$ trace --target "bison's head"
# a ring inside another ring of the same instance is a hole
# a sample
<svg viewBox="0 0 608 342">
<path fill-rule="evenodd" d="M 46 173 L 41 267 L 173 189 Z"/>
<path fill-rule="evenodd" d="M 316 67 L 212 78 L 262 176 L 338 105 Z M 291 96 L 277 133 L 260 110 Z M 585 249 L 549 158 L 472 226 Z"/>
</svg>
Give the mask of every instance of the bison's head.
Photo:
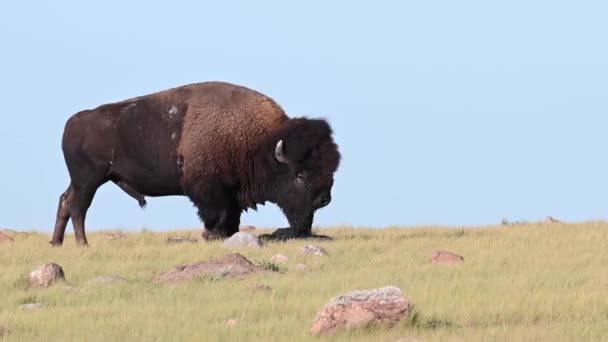
<svg viewBox="0 0 608 342">
<path fill-rule="evenodd" d="M 286 216 L 291 228 L 295 229 L 300 235 L 310 234 L 315 211 L 328 205 L 331 201 L 331 193 L 334 182 L 334 174 L 339 165 L 341 157 L 337 147 L 332 138 L 332 130 L 325 120 L 316 119 L 296 118 L 288 121 L 273 137 L 272 162 L 275 170 L 273 179 L 270 183 L 272 201 L 280 207 Z"/>
</svg>

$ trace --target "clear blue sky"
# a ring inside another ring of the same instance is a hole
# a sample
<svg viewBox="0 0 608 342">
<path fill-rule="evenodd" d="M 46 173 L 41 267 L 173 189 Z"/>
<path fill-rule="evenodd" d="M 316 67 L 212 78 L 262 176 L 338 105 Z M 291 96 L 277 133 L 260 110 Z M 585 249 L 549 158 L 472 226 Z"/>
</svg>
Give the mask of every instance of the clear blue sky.
<svg viewBox="0 0 608 342">
<path fill-rule="evenodd" d="M 0 5 L 0 92 L 2 101 L 0 131 L 0 227 L 52 231 L 58 199 L 69 180 L 59 145 L 65 120 L 76 111 L 193 82 L 219 80 L 247 85 L 274 98 L 292 115 L 322 116 L 331 121 L 344 158 L 337 175 L 332 204 L 318 213 L 315 225 L 351 224 L 355 226 L 418 225 L 428 224 L 459 225 L 496 224 L 503 218 L 541 220 L 547 215 L 575 221 L 608 217 L 608 5 L 601 1 L 491 1 L 370 1 L 363 5 L 353 2 L 307 1 L 300 4 L 285 1 L 199 2 L 102 1 L 97 3 L 78 1 L 3 1 Z M 201 227 L 195 210 L 186 198 L 148 198 L 148 208 L 142 212 L 136 202 L 110 183 L 99 189 L 87 218 L 87 230 L 109 228 L 162 230 Z M 242 223 L 263 226 L 285 226 L 286 221 L 274 204 L 243 215 Z"/>
</svg>

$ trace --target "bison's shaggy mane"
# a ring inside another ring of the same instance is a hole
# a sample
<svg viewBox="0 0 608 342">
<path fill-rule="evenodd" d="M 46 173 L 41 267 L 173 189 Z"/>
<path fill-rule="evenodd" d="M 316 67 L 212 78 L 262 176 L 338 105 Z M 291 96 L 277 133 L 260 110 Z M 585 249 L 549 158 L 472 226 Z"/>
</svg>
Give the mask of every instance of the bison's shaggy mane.
<svg viewBox="0 0 608 342">
<path fill-rule="evenodd" d="M 262 203 L 272 197 L 268 185 L 277 177 L 290 171 L 275 159 L 274 150 L 278 140 L 284 140 L 284 150 L 287 158 L 300 167 L 314 167 L 326 174 L 331 174 L 338 168 L 341 158 L 337 145 L 333 141 L 332 137 L 333 131 L 325 119 L 310 119 L 306 117 L 299 117 L 290 119 L 277 128 L 268 136 L 261 141 L 255 153 L 254 157 L 246 160 L 250 164 L 241 170 L 247 170 L 247 174 L 240 174 L 238 178 L 242 179 L 240 199 L 245 207 L 255 208 L 257 203 Z"/>
</svg>

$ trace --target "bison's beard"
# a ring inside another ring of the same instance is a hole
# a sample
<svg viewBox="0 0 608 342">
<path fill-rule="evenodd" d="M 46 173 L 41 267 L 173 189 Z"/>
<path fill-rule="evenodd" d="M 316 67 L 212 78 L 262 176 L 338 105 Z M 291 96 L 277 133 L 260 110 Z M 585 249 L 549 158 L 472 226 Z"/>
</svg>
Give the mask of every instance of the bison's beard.
<svg viewBox="0 0 608 342">
<path fill-rule="evenodd" d="M 293 212 L 283 209 L 283 211 L 289 221 L 290 227 L 278 229 L 271 234 L 263 234 L 259 236 L 260 239 L 265 240 L 272 240 L 305 239 L 313 238 L 312 239 L 330 240 L 333 238 L 323 235 L 313 235 L 311 230 L 314 214 L 314 210 L 306 214 L 299 212 Z"/>
<path fill-rule="evenodd" d="M 283 211 L 287 219 L 291 229 L 293 229 L 296 237 L 306 237 L 311 235 L 311 231 L 314 215 L 314 211 L 306 212 L 302 212 L 298 210 L 291 211 L 283 209 Z"/>
</svg>

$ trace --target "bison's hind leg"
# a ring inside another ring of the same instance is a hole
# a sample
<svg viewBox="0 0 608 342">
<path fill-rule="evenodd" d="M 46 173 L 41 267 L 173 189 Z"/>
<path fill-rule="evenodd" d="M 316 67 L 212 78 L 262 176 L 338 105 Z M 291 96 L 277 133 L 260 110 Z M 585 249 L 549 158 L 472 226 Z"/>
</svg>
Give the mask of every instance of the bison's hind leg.
<svg viewBox="0 0 608 342">
<path fill-rule="evenodd" d="M 60 195 L 55 224 L 54 231 L 52 239 L 49 243 L 53 246 L 61 246 L 63 243 L 66 228 L 68 222 L 70 218 L 70 209 L 74 200 L 74 193 L 71 183 L 66 190 Z"/>
</svg>

